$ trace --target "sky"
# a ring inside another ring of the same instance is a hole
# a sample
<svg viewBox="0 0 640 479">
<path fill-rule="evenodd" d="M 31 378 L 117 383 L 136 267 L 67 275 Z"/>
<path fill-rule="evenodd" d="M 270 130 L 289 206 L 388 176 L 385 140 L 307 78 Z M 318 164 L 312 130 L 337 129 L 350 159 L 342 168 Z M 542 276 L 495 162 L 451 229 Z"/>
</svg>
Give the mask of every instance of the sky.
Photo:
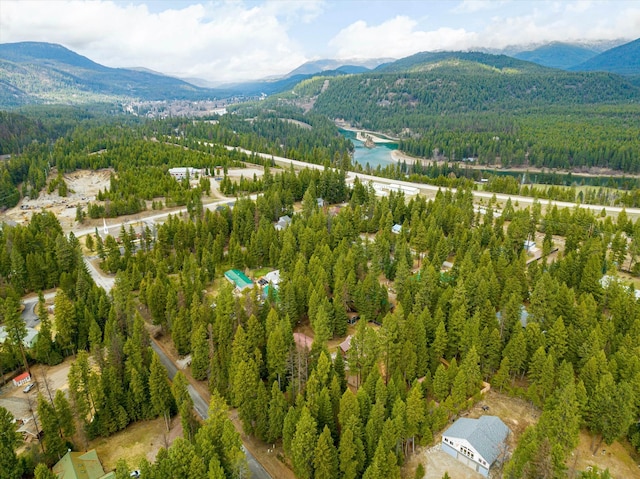
<svg viewBox="0 0 640 479">
<path fill-rule="evenodd" d="M 401 58 L 421 51 L 493 49 L 555 41 L 593 41 L 623 39 L 631 40 L 640 37 L 640 0 L 608 0 L 604 1 L 570 0 L 464 0 L 458 1 L 400 0 L 390 1 L 368 0 L 131 0 L 127 1 L 109 0 L 0 0 L 0 43 L 31 41 L 58 43 L 97 62 L 110 67 L 142 67 L 184 78 L 199 78 L 215 82 L 230 82 L 285 74 L 307 61 L 324 58 L 344 59 Z"/>
</svg>

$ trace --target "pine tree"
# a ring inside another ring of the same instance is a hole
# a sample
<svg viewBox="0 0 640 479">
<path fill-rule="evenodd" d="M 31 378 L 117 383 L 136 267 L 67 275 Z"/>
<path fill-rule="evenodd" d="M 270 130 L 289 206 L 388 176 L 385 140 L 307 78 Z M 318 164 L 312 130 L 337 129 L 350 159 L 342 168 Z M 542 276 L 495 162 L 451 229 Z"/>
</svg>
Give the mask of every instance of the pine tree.
<svg viewBox="0 0 640 479">
<path fill-rule="evenodd" d="M 316 422 L 311 415 L 308 408 L 304 406 L 301 411 L 300 418 L 297 423 L 295 434 L 291 443 L 291 457 L 294 471 L 297 477 L 301 479 L 313 479 L 313 459 L 318 439 Z"/>
<path fill-rule="evenodd" d="M 4 322 L 10 344 L 21 353 L 24 369 L 29 372 L 29 367 L 25 352 L 25 348 L 23 342 L 24 337 L 27 335 L 26 325 L 19 312 L 19 304 L 17 300 L 14 296 L 8 296 L 4 302 Z"/>
<path fill-rule="evenodd" d="M 59 477 L 54 473 L 43 463 L 39 463 L 35 468 L 34 475 L 35 479 L 56 479 Z M 6 477 L 9 479 L 11 479 L 11 476 L 2 475 L 2 477 Z"/>
<path fill-rule="evenodd" d="M 362 440 L 354 430 L 353 421 L 351 421 L 344 427 L 340 437 L 339 456 L 339 468 L 342 475 L 343 479 L 356 479 L 362 470 L 365 458 L 364 447 Z"/>
<path fill-rule="evenodd" d="M 54 405 L 60 427 L 63 434 L 66 439 L 71 439 L 74 434 L 76 429 L 74 419 L 69 402 L 65 394 L 62 390 L 57 390 L 54 399 Z"/>
<path fill-rule="evenodd" d="M 55 308 L 54 315 L 56 330 L 56 342 L 59 346 L 67 355 L 73 353 L 76 347 L 77 322 L 75 309 L 73 304 L 69 298 L 63 290 L 59 290 L 55 297 L 54 304 Z"/>
<path fill-rule="evenodd" d="M 44 437 L 43 442 L 45 451 L 49 459 L 53 461 L 59 460 L 65 452 L 65 445 L 60 435 L 60 424 L 54 407 L 40 394 L 38 397 L 38 403 L 37 410 L 41 425 Z"/>
<path fill-rule="evenodd" d="M 159 356 L 154 352 L 152 356 L 152 360 L 150 368 L 149 384 L 150 400 L 156 416 L 163 415 L 165 422 L 166 430 L 169 431 L 171 413 L 174 406 L 174 402 L 167 376 L 167 371 L 160 361 Z"/>
<path fill-rule="evenodd" d="M 277 381 L 274 381 L 272 386 L 268 412 L 269 426 L 267 442 L 272 443 L 282 437 L 285 418 L 287 414 L 287 403 L 283 394 L 279 389 Z"/>
<path fill-rule="evenodd" d="M 17 432 L 16 428 L 13 422 L 13 415 L 7 410 L 0 406 L 0 477 L 10 479 L 18 479 L 22 477 L 22 469 L 21 464 L 16 454 L 16 450 L 21 443 L 21 437 Z"/>
<path fill-rule="evenodd" d="M 194 379 L 199 380 L 207 379 L 210 361 L 209 354 L 209 344 L 207 336 L 206 324 L 199 324 L 197 327 L 192 333 L 191 341 L 192 349 L 191 372 Z"/>
<path fill-rule="evenodd" d="M 338 454 L 333 442 L 330 430 L 326 425 L 318 439 L 313 460 L 315 470 L 314 475 L 314 479 L 332 479 L 338 477 Z"/>
</svg>

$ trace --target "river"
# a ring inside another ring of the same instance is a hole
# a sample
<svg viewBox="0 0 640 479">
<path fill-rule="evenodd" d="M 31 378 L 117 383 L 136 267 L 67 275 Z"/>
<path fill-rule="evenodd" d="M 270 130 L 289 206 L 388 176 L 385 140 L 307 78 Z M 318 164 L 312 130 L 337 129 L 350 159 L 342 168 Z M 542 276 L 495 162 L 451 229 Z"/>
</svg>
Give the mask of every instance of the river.
<svg viewBox="0 0 640 479">
<path fill-rule="evenodd" d="M 356 163 L 358 163 L 364 167 L 368 164 L 374 171 L 379 165 L 383 168 L 395 162 L 392 157 L 392 151 L 396 150 L 399 146 L 395 143 L 385 143 L 377 144 L 375 148 L 367 148 L 364 146 L 364 142 L 356 139 L 356 132 L 354 131 L 339 129 L 340 133 L 346 138 L 352 141 L 355 147 L 353 158 Z"/>
</svg>

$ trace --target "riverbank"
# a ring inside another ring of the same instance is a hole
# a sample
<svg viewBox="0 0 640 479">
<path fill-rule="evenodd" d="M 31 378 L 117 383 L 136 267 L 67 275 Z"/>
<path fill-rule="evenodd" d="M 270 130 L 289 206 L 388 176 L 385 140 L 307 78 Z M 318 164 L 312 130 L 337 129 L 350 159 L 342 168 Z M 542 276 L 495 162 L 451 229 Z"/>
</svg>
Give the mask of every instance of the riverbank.
<svg viewBox="0 0 640 479">
<path fill-rule="evenodd" d="M 397 141 L 379 136 L 375 133 L 364 130 L 349 130 L 356 132 L 356 139 L 363 142 L 367 142 L 368 140 L 376 144 L 380 144 L 397 143 Z"/>
<path fill-rule="evenodd" d="M 405 162 L 408 165 L 412 165 L 419 161 L 422 162 L 430 161 L 424 158 L 414 157 L 407 154 L 399 150 L 393 150 L 391 153 L 391 158 L 397 163 Z"/>
<path fill-rule="evenodd" d="M 574 175 L 580 177 L 589 177 L 593 178 L 602 177 L 625 178 L 640 179 L 640 174 L 632 174 L 612 169 L 592 167 L 587 169 L 577 168 L 571 170 L 563 169 L 556 169 L 525 166 L 503 167 L 500 165 L 490 165 L 455 162 L 461 165 L 466 169 L 475 170 L 479 170 L 490 173 L 526 173 L 527 175 L 542 174 Z M 391 158 L 396 162 L 404 162 L 408 165 L 412 165 L 418 161 L 426 164 L 435 163 L 439 165 L 446 163 L 454 163 L 447 160 L 435 160 L 428 158 L 415 157 L 398 150 L 391 151 Z"/>
</svg>

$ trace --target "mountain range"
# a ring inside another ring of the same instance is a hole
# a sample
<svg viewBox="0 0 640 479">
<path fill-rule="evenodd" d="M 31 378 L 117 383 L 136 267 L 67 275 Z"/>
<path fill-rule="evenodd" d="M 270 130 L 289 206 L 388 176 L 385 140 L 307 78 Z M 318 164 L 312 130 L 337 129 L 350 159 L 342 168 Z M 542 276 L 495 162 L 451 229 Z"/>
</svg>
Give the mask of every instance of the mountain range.
<svg viewBox="0 0 640 479">
<path fill-rule="evenodd" d="M 556 43 L 545 45 L 533 50 L 517 53 L 512 56 L 483 53 L 440 52 L 423 52 L 398 60 L 382 59 L 341 61 L 328 59 L 307 62 L 281 78 L 273 78 L 207 88 L 208 83 L 193 83 L 142 68 L 132 69 L 105 67 L 58 44 L 31 42 L 0 44 L 0 107 L 9 108 L 26 104 L 45 103 L 79 104 L 83 103 L 119 101 L 126 99 L 155 100 L 196 100 L 245 96 L 269 95 L 289 90 L 302 81 L 319 74 L 329 77 L 375 73 L 392 73 L 429 71 L 443 62 L 459 71 L 472 71 L 480 65 L 484 68 L 508 72 L 514 70 L 523 73 L 534 73 L 557 68 L 570 69 L 574 71 L 606 71 L 624 75 L 636 75 L 635 82 L 640 78 L 640 38 L 598 54 L 596 50 L 574 45 Z"/>
</svg>

